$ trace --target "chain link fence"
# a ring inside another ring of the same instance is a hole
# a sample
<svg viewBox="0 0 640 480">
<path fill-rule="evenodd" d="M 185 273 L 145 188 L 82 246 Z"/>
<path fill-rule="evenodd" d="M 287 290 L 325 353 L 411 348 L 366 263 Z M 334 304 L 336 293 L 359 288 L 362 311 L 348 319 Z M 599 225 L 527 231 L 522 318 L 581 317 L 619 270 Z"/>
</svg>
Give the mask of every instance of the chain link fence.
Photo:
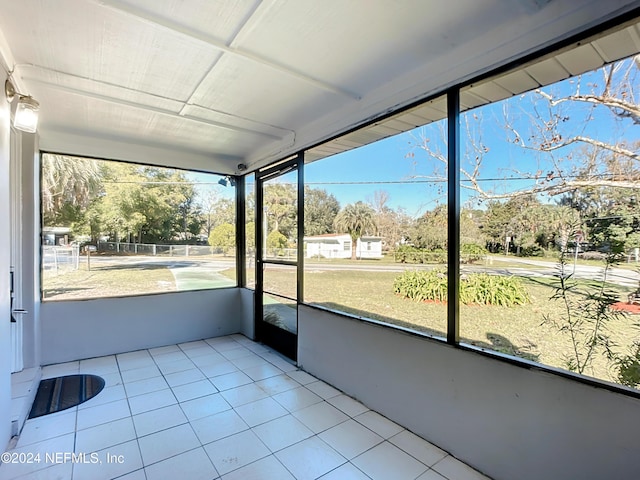
<svg viewBox="0 0 640 480">
<path fill-rule="evenodd" d="M 220 253 L 215 248 L 205 245 L 172 245 L 150 244 L 131 243 L 121 242 L 101 242 L 97 243 L 97 251 L 102 252 L 117 254 L 146 255 L 157 256 L 179 256 L 183 257 L 196 256 L 205 256 Z"/>
<path fill-rule="evenodd" d="M 44 272 L 48 272 L 56 275 L 70 271 L 77 270 L 79 265 L 79 259 L 80 247 L 76 245 L 70 246 L 51 246 L 43 245 L 42 250 L 42 263 Z"/>
</svg>

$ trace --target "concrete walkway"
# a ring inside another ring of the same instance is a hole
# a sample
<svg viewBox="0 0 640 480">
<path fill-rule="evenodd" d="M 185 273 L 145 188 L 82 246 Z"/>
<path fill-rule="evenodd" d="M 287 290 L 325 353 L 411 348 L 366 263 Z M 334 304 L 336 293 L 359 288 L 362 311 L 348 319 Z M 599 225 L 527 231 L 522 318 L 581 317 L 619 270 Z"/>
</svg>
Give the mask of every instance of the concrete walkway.
<svg viewBox="0 0 640 480">
<path fill-rule="evenodd" d="M 210 265 L 192 265 L 188 266 L 175 266 L 169 268 L 175 279 L 176 285 L 176 290 L 180 291 L 215 288 L 230 287 L 235 286 L 236 282 L 216 271 L 211 269 Z"/>
</svg>

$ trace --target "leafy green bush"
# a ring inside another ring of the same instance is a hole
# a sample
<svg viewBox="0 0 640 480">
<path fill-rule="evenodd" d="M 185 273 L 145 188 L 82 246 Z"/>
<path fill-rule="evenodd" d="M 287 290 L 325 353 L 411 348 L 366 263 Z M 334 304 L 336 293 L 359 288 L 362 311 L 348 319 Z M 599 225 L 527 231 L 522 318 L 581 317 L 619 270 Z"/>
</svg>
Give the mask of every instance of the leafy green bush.
<svg viewBox="0 0 640 480">
<path fill-rule="evenodd" d="M 632 354 L 619 357 L 614 360 L 618 370 L 618 379 L 621 384 L 634 388 L 640 387 L 640 343 L 634 341 Z"/>
<path fill-rule="evenodd" d="M 518 278 L 514 277 L 497 276 L 481 273 L 462 276 L 460 284 L 460 301 L 465 304 L 480 304 L 506 306 L 522 305 L 529 302 L 529 294 Z M 394 280 L 394 292 L 416 301 L 430 301 L 443 302 L 447 300 L 447 276 L 445 271 L 440 268 L 426 271 L 405 271 Z"/>
<path fill-rule="evenodd" d="M 480 245 L 473 243 L 462 243 L 460 246 L 460 251 L 461 261 L 464 263 L 474 263 L 485 258 L 488 253 L 487 249 Z"/>
<path fill-rule="evenodd" d="M 268 248 L 276 249 L 285 248 L 287 247 L 287 238 L 283 234 L 276 230 L 273 230 L 267 237 L 266 242 Z"/>
<path fill-rule="evenodd" d="M 534 244 L 528 244 L 522 246 L 520 250 L 520 256 L 525 257 L 543 257 L 545 253 L 544 249 L 540 245 Z"/>
<path fill-rule="evenodd" d="M 395 278 L 393 286 L 394 292 L 408 298 L 418 301 L 434 301 L 443 302 L 447 300 L 447 277 L 445 272 L 440 269 L 434 269 L 426 271 L 408 270 Z"/>
<path fill-rule="evenodd" d="M 509 277 L 481 273 L 469 275 L 460 285 L 460 299 L 462 303 L 469 304 L 484 304 L 511 307 L 509 306 L 522 305 L 530 301 L 528 293 L 526 289 L 517 277 Z"/>
<path fill-rule="evenodd" d="M 413 246 L 403 245 L 398 247 L 394 253 L 394 261 L 401 263 L 410 263 L 415 264 L 432 263 L 447 264 L 447 251 L 438 249 L 434 250 L 417 248 Z"/>
<path fill-rule="evenodd" d="M 208 242 L 211 247 L 221 250 L 225 256 L 231 249 L 235 247 L 236 238 L 234 225 L 228 223 L 224 223 L 219 225 L 212 230 L 208 239 Z"/>
<path fill-rule="evenodd" d="M 402 245 L 397 248 L 394 253 L 394 260 L 399 263 L 423 264 L 426 263 L 447 264 L 447 251 L 440 249 L 431 249 L 419 248 L 407 245 Z M 471 243 L 461 244 L 460 253 L 462 263 L 472 263 L 484 259 L 488 252 L 483 246 Z"/>
</svg>

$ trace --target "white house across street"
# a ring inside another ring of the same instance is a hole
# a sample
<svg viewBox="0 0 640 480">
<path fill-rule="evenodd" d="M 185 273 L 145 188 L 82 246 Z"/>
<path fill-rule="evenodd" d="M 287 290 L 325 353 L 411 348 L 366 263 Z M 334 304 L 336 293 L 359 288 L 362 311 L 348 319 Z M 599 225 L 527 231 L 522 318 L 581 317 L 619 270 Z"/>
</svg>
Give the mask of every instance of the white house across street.
<svg viewBox="0 0 640 480">
<path fill-rule="evenodd" d="M 351 258 L 352 250 L 352 240 L 349 234 L 324 234 L 322 235 L 304 237 L 304 241 L 306 248 L 306 258 Z M 356 256 L 361 259 L 368 258 L 373 258 L 377 259 L 382 258 L 382 237 L 372 236 L 363 236 L 357 240 L 356 247 Z"/>
</svg>

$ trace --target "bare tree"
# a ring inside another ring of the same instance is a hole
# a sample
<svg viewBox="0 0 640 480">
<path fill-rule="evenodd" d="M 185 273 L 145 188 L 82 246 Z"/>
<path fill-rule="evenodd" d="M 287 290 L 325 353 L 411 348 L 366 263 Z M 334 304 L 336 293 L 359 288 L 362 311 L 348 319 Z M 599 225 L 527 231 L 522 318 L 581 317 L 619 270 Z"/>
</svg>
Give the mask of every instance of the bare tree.
<svg viewBox="0 0 640 480">
<path fill-rule="evenodd" d="M 413 223 L 413 219 L 401 208 L 395 209 L 391 208 L 388 204 L 390 197 L 389 193 L 384 190 L 374 190 L 372 198 L 368 198 L 367 202 L 374 211 L 374 218 L 378 233 L 383 239 L 383 248 L 388 249 L 393 249 L 403 243 L 409 235 L 409 231 Z"/>
<path fill-rule="evenodd" d="M 505 199 L 534 194 L 558 195 L 586 188 L 610 187 L 640 189 L 640 106 L 637 101 L 640 94 L 640 55 L 604 66 L 597 71 L 578 76 L 547 88 L 541 88 L 502 103 L 502 115 L 497 116 L 495 124 L 484 118 L 484 110 L 479 109 L 467 112 L 461 118 L 464 144 L 461 174 L 462 188 L 471 191 L 478 200 Z M 416 138 L 409 156 L 415 157 L 416 150 L 424 152 L 432 162 L 428 173 L 416 173 L 411 177 L 432 180 L 435 185 L 442 183 L 446 177 L 447 163 L 445 125 L 440 121 L 434 128 L 424 129 Z M 489 187 L 482 175 L 496 163 L 503 164 L 507 160 L 493 153 L 488 141 L 484 138 L 491 127 L 504 134 L 502 142 L 520 147 L 522 158 L 513 165 L 502 169 L 501 174 L 505 181 L 516 180 L 527 185 L 516 189 L 500 189 Z M 611 128 L 596 130 L 590 127 L 604 120 Z"/>
</svg>

